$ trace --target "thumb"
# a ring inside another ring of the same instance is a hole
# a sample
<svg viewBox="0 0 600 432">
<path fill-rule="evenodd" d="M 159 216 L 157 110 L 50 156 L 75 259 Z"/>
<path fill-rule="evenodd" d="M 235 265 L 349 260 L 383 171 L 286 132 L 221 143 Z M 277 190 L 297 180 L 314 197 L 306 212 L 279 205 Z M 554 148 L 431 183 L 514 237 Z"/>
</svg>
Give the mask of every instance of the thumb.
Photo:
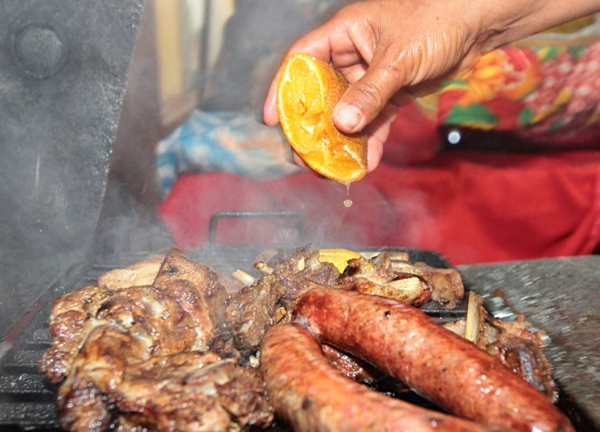
<svg viewBox="0 0 600 432">
<path fill-rule="evenodd" d="M 334 109 L 333 120 L 337 128 L 344 133 L 356 133 L 362 131 L 372 120 L 376 118 L 386 105 L 398 92 L 403 85 L 404 81 L 397 69 L 393 67 L 378 66 L 372 63 L 362 78 L 351 84 Z M 400 102 L 394 100 L 394 104 Z"/>
</svg>

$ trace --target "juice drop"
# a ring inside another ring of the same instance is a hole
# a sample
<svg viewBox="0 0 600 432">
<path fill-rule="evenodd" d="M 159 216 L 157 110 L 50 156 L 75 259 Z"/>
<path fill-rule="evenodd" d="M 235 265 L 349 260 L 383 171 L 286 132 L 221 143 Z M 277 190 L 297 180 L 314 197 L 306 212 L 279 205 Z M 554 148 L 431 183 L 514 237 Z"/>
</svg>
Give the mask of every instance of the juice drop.
<svg viewBox="0 0 600 432">
<path fill-rule="evenodd" d="M 351 207 L 353 205 L 353 201 L 352 200 L 348 198 L 349 199 L 344 200 L 343 205 L 347 208 Z M 349 197 L 350 191 L 350 183 L 345 183 L 345 184 L 347 191 L 347 197 Z"/>
</svg>

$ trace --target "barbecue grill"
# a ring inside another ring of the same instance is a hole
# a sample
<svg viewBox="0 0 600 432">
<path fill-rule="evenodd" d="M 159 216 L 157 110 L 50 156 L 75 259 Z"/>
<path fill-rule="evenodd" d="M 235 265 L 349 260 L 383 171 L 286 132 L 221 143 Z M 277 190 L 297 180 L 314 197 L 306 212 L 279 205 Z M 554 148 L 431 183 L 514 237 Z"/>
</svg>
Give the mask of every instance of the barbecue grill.
<svg viewBox="0 0 600 432">
<path fill-rule="evenodd" d="M 85 285 L 95 284 L 99 275 L 111 269 L 124 267 L 146 258 L 151 251 L 104 256 L 98 255 L 95 260 L 74 265 L 51 286 L 44 293 L 34 305 L 28 315 L 24 316 L 12 329 L 7 336 L 7 340 L 14 341 L 14 347 L 0 360 L 0 427 L 10 427 L 14 429 L 50 429 L 57 428 L 54 406 L 54 394 L 56 389 L 38 369 L 38 363 L 42 354 L 50 345 L 48 326 L 49 315 L 53 301 L 61 295 Z M 228 273 L 236 268 L 251 269 L 254 258 L 262 249 L 258 246 L 221 246 L 215 245 L 208 249 L 188 251 L 193 258 Z M 576 397 L 561 390 L 559 406 L 569 417 L 578 431 L 590 431 L 599 430 L 596 421 L 579 403 Z M 451 321 L 466 316 L 466 301 L 451 311 L 441 308 L 433 301 L 422 307 L 428 314 L 441 322 Z M 408 251 L 413 261 L 421 261 L 436 267 L 448 267 L 447 263 L 443 256 L 431 251 L 392 248 L 388 249 Z M 463 272 L 467 287 L 485 293 L 488 287 L 472 283 L 470 274 L 482 280 L 481 267 L 488 267 L 486 274 L 493 273 L 489 265 L 465 268 Z M 487 294 L 486 306 L 496 315 L 506 318 L 515 313 L 492 294 Z M 412 393 L 399 395 L 410 402 L 431 408 L 436 408 L 425 400 Z M 364 252 L 373 252 L 386 249 L 378 248 Z M 253 218 L 266 215 L 252 214 Z M 239 217 L 249 217 L 244 213 Z"/>
<path fill-rule="evenodd" d="M 3 122 L 0 132 L 2 184 L 0 188 L 0 254 L 3 270 L 0 274 L 0 404 L 0 429 L 52 429 L 57 427 L 53 402 L 55 389 L 38 370 L 38 359 L 49 345 L 48 320 L 52 302 L 62 294 L 94 282 L 102 272 L 134 263 L 168 246 L 169 239 L 162 227 L 151 222 L 152 236 L 139 234 L 148 229 L 146 218 L 138 214 L 135 200 L 129 199 L 111 171 L 111 151 L 119 151 L 119 132 L 130 129 L 141 134 L 142 125 L 121 114 L 129 77 L 144 67 L 133 54 L 141 49 L 135 43 L 143 11 L 143 0 L 28 0 L 1 0 L 0 6 L 0 116 Z M 592 334 L 581 352 L 590 353 L 589 362 L 581 361 L 577 367 L 591 369 L 572 372 L 568 365 L 577 352 L 566 354 L 553 343 L 551 357 L 559 372 L 559 384 L 564 386 L 559 405 L 580 432 L 598 430 L 600 414 L 593 402 L 600 394 L 597 389 L 600 383 L 594 363 L 600 345 Z M 517 299 L 523 275 L 535 268 L 545 273 L 555 265 L 553 261 L 545 264 L 527 263 L 525 267 L 495 266 L 469 266 L 462 270 L 470 288 L 485 295 L 489 309 L 504 317 L 515 312 L 495 302 L 492 291 L 503 280 L 511 280 L 502 286 Z M 299 233 L 303 226 L 294 214 L 229 214 L 214 215 L 210 230 L 211 245 L 207 249 L 190 251 L 191 255 L 218 270 L 249 269 L 260 248 L 256 246 L 219 246 L 216 242 L 219 219 L 235 217 L 281 217 L 293 220 Z M 120 242 L 108 241 L 102 230 L 114 222 L 113 216 L 123 210 L 123 200 L 136 221 L 119 230 Z M 449 266 L 442 256 L 430 251 L 410 250 L 412 259 L 440 267 Z M 449 311 L 430 305 L 426 309 L 429 314 L 442 321 L 464 316 L 464 307 Z M 529 293 L 549 292 L 541 282 L 549 282 L 533 272 Z M 554 328 L 565 318 L 557 313 L 539 322 Z M 529 303 L 528 317 L 534 320 L 543 313 Z M 595 261 L 589 261 L 587 283 L 598 282 L 592 271 Z M 586 383 L 586 394 L 577 393 L 576 379 Z M 558 311 L 567 316 L 578 314 L 563 305 Z M 575 377 L 572 383 L 561 382 L 561 377 Z M 572 270 L 571 275 L 581 277 L 581 273 Z M 411 396 L 418 404 L 427 402 Z"/>
</svg>

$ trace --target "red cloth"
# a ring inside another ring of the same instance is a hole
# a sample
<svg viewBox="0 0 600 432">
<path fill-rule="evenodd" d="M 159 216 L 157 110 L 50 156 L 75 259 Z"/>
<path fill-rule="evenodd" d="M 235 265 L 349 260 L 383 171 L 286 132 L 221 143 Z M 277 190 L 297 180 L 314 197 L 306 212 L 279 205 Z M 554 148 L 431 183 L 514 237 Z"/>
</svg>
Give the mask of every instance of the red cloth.
<svg viewBox="0 0 600 432">
<path fill-rule="evenodd" d="M 417 166 L 399 166 L 385 162 L 374 172 L 351 186 L 350 197 L 355 204 L 347 210 L 342 203 L 347 199 L 345 187 L 306 172 L 290 177 L 264 182 L 222 173 L 195 174 L 181 176 L 158 210 L 180 248 L 196 248 L 206 246 L 210 217 L 217 211 L 238 211 L 290 210 L 298 212 L 305 222 L 306 235 L 304 239 L 294 238 L 292 226 L 276 231 L 274 221 L 250 221 L 248 227 L 231 220 L 219 225 L 218 243 L 280 243 L 285 240 L 296 246 L 310 242 L 316 246 L 401 246 L 435 250 L 444 254 L 453 264 L 474 263 L 586 254 L 593 252 L 600 239 L 600 152 L 589 151 L 536 154 L 497 154 L 451 151 L 442 154 L 430 162 Z"/>
</svg>

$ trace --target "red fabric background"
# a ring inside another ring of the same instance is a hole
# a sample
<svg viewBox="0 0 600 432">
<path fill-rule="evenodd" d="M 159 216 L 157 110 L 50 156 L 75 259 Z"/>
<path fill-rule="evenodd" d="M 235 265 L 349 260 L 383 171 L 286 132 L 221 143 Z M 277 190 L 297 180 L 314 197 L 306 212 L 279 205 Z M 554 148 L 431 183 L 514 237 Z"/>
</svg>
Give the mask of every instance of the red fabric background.
<svg viewBox="0 0 600 432">
<path fill-rule="evenodd" d="M 160 208 L 160 213 L 179 247 L 194 248 L 206 246 L 210 217 L 217 211 L 293 210 L 302 216 L 305 224 L 306 238 L 295 238 L 293 228 L 274 220 L 258 220 L 243 224 L 233 221 L 225 221 L 219 225 L 218 243 L 252 243 L 311 242 L 316 246 L 398 246 L 438 250 L 456 264 L 539 258 L 592 253 L 600 239 L 600 209 L 599 182 L 600 152 L 566 152 L 531 155 L 519 154 L 490 154 L 452 150 L 442 154 L 430 162 L 416 166 L 402 166 L 385 161 L 376 171 L 351 186 L 350 197 L 355 204 L 347 210 L 342 203 L 347 198 L 345 187 L 306 172 L 290 177 L 264 182 L 222 173 L 191 174 L 180 177 Z"/>
</svg>

